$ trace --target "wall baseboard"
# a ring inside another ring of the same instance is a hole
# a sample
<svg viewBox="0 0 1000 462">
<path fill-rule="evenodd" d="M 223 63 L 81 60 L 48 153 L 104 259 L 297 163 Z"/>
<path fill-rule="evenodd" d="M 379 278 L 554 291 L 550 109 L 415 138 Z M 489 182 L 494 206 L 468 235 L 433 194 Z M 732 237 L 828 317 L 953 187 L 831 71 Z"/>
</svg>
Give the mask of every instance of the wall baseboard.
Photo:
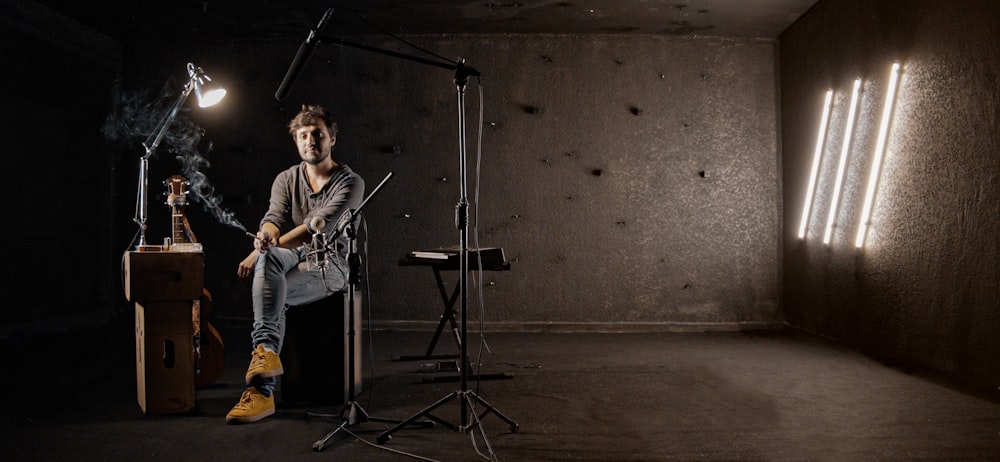
<svg viewBox="0 0 1000 462">
<path fill-rule="evenodd" d="M 788 327 L 784 322 L 772 322 L 609 322 L 486 322 L 485 329 L 492 332 L 557 333 L 591 332 L 598 333 L 630 333 L 661 332 L 689 333 L 704 332 L 780 331 Z M 435 331 L 439 322 L 425 321 L 373 321 L 365 326 L 373 330 L 392 331 Z M 467 329 L 478 331 L 479 325 L 470 323 Z"/>
</svg>

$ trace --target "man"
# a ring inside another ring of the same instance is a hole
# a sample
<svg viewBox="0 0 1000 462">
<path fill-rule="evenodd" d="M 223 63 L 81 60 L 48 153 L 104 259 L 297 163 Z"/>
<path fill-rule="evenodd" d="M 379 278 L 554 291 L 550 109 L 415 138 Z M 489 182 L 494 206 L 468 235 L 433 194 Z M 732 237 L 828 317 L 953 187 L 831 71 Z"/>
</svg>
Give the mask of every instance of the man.
<svg viewBox="0 0 1000 462">
<path fill-rule="evenodd" d="M 316 301 L 346 288 L 347 274 L 347 236 L 338 236 L 336 244 L 331 243 L 326 270 L 310 269 L 307 259 L 313 232 L 322 231 L 330 235 L 336 228 L 339 220 L 351 209 L 357 209 L 363 200 L 364 180 L 346 165 L 335 162 L 330 155 L 336 142 L 337 124 L 323 107 L 304 105 L 288 126 L 302 161 L 277 175 L 271 187 L 270 205 L 260 224 L 254 243 L 255 249 L 238 265 L 237 276 L 244 281 L 252 279 L 252 299 L 254 320 L 251 335 L 253 350 L 245 378 L 248 387 L 243 393 L 240 400 L 226 416 L 226 423 L 246 423 L 258 421 L 275 413 L 273 392 L 279 375 L 284 372 L 279 357 L 285 329 L 285 311 L 288 306 L 298 306 Z M 318 224 L 317 216 L 325 223 L 322 230 L 311 230 L 311 224 Z"/>
</svg>

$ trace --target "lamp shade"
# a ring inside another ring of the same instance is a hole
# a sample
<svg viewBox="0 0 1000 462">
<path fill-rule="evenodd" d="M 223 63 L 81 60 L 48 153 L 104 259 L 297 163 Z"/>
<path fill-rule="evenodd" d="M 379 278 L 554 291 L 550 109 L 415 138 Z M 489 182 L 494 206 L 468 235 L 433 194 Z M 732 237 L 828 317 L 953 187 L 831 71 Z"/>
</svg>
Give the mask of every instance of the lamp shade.
<svg viewBox="0 0 1000 462">
<path fill-rule="evenodd" d="M 188 85 L 192 85 L 195 94 L 198 101 L 198 105 L 203 108 L 213 106 L 223 99 L 226 94 L 226 90 L 216 85 L 211 85 L 206 88 L 202 87 L 211 82 L 211 78 L 208 77 L 201 68 L 192 63 L 188 63 L 187 68 L 190 79 Z M 190 91 L 190 86 L 187 91 Z"/>
<path fill-rule="evenodd" d="M 195 82 L 195 92 L 199 107 L 206 108 L 214 105 L 221 101 L 225 96 L 227 92 L 224 88 L 218 87 L 211 87 L 203 90 L 201 83 Z"/>
</svg>

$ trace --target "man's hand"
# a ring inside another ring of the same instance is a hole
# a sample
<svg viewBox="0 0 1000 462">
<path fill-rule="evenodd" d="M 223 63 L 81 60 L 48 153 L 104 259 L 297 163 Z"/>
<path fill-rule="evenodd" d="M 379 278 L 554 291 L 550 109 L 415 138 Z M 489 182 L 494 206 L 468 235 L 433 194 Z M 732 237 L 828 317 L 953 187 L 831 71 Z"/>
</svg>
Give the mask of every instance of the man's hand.
<svg viewBox="0 0 1000 462">
<path fill-rule="evenodd" d="M 253 274 L 256 264 L 257 259 L 260 254 L 256 249 L 250 252 L 248 256 L 241 261 L 238 266 L 237 275 L 240 280 L 244 282 L 249 282 Z M 256 246 L 256 239 L 255 241 L 255 248 Z"/>
<path fill-rule="evenodd" d="M 276 236 L 270 230 L 264 227 L 257 233 L 257 239 L 254 240 L 254 247 L 260 253 L 264 253 L 269 248 L 277 245 L 278 241 Z"/>
<path fill-rule="evenodd" d="M 254 250 L 238 264 L 237 275 L 240 280 L 247 282 L 251 279 L 255 268 L 257 259 L 259 255 L 264 253 L 270 248 L 278 245 L 278 237 L 279 233 L 277 227 L 270 223 L 264 223 L 259 231 L 258 231 L 254 240 Z"/>
</svg>

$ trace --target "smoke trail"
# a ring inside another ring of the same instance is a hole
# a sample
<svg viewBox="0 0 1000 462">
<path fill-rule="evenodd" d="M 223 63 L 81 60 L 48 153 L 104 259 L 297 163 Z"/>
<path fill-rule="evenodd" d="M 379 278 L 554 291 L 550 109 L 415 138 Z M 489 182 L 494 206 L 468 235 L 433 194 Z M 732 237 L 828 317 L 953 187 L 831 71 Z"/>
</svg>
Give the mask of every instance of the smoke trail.
<svg viewBox="0 0 1000 462">
<path fill-rule="evenodd" d="M 158 149 L 165 149 L 173 155 L 181 165 L 183 175 L 189 182 L 189 196 L 194 202 L 198 203 L 219 222 L 246 232 L 246 227 L 234 218 L 234 213 L 221 207 L 222 199 L 215 192 L 203 170 L 211 166 L 205 155 L 212 150 L 212 142 L 204 139 L 204 130 L 192 122 L 181 109 L 175 117 L 160 143 Z M 170 79 L 157 97 L 150 100 L 148 94 L 138 94 L 127 95 L 122 92 L 115 109 L 106 120 L 102 131 L 107 139 L 141 147 L 143 142 L 152 135 L 179 95 L 179 89 L 183 87 Z"/>
</svg>

